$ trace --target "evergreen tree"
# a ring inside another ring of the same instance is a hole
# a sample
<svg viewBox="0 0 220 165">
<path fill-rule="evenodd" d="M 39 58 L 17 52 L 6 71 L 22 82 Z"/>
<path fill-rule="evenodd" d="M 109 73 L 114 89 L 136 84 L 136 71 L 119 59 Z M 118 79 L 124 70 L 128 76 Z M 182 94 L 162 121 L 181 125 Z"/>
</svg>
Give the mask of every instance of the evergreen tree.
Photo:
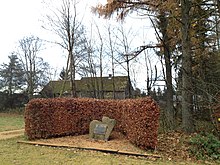
<svg viewBox="0 0 220 165">
<path fill-rule="evenodd" d="M 70 80 L 70 75 L 67 70 L 67 73 L 64 68 L 63 66 L 62 70 L 59 75 L 59 80 Z M 66 77 L 66 78 L 65 79 L 65 77 Z"/>
<path fill-rule="evenodd" d="M 49 69 L 49 64 L 43 60 L 43 58 L 38 55 L 42 48 L 43 43 L 41 39 L 37 37 L 33 36 L 27 36 L 29 37 L 25 37 L 19 41 L 18 49 L 16 53 L 19 55 L 23 70 L 24 70 L 25 76 L 25 83 L 27 87 L 26 91 L 27 91 L 29 99 L 32 99 L 35 92 L 40 88 L 47 84 L 49 78 L 48 67 Z"/>
<path fill-rule="evenodd" d="M 22 90 L 23 87 L 25 83 L 24 74 L 24 70 L 23 72 L 22 66 L 17 56 L 13 54 L 12 54 L 8 57 L 9 59 L 9 63 L 4 63 L 1 65 L 0 72 L 1 82 L 0 80 L 1 86 L 0 84 L 1 89 L 6 90 L 8 91 L 9 95 L 13 94 L 16 90 Z"/>
</svg>

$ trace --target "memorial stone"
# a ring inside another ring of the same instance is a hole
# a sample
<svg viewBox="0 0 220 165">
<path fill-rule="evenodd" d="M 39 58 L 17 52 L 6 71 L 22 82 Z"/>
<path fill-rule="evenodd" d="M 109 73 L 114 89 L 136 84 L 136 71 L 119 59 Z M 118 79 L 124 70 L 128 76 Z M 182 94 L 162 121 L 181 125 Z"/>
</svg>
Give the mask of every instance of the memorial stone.
<svg viewBox="0 0 220 165">
<path fill-rule="evenodd" d="M 102 121 L 94 120 L 90 123 L 89 132 L 89 136 L 91 139 L 95 139 L 108 141 L 111 133 L 116 123 L 115 119 L 111 119 L 108 117 L 104 116 L 102 119 Z"/>
</svg>

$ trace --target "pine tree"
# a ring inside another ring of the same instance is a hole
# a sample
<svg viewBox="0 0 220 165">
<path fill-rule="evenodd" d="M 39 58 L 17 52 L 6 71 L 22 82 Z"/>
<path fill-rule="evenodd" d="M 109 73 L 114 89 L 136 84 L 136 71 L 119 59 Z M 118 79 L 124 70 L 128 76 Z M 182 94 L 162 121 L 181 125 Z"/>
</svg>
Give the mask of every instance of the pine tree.
<svg viewBox="0 0 220 165">
<path fill-rule="evenodd" d="M 10 95 L 14 93 L 17 90 L 22 90 L 23 87 L 25 83 L 24 74 L 24 70 L 23 72 L 22 66 L 17 56 L 13 54 L 12 54 L 8 57 L 9 59 L 9 63 L 4 63 L 2 64 L 0 69 L 1 85 L 1 89 L 6 90 L 7 90 Z"/>
</svg>

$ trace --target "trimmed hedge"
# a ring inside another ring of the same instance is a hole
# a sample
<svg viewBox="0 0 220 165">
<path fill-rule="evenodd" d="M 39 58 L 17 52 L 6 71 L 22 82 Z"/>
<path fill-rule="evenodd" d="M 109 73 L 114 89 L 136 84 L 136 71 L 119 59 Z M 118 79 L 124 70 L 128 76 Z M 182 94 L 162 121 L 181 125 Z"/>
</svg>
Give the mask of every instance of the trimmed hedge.
<svg viewBox="0 0 220 165">
<path fill-rule="evenodd" d="M 157 136 L 159 124 L 159 108 L 153 99 L 152 100 L 150 97 L 142 99 L 111 100 L 88 99 L 86 98 L 66 98 L 44 99 L 34 99 L 29 102 L 26 107 L 25 112 L 25 132 L 29 140 L 35 139 L 55 137 L 69 135 L 76 135 L 87 134 L 89 131 L 89 125 L 92 120 L 101 120 L 103 116 L 107 116 L 111 118 L 116 119 L 116 125 L 114 130 L 119 131 L 125 135 L 131 143 L 132 143 L 143 149 L 151 148 L 155 148 L 157 144 Z"/>
</svg>

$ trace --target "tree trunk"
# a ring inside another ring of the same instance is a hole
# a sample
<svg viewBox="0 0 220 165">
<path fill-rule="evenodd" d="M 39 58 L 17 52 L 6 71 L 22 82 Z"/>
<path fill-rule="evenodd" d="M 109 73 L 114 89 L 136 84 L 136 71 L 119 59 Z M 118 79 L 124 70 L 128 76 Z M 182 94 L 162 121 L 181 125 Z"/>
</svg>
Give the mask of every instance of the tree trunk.
<svg viewBox="0 0 220 165">
<path fill-rule="evenodd" d="M 99 67 L 100 65 L 100 98 L 103 99 L 104 99 L 104 94 L 103 87 L 104 89 L 103 78 L 103 70 L 102 66 L 103 68 L 102 64 L 103 66 L 102 61 L 102 52 L 103 44 L 101 44 L 100 56 L 99 59 L 100 57 L 100 62 Z"/>
<path fill-rule="evenodd" d="M 192 62 L 190 36 L 189 31 L 190 33 L 190 1 L 188 0 L 181 0 L 182 24 L 182 30 L 181 28 L 182 36 L 182 127 L 185 132 L 190 133 L 194 131 L 193 111 L 193 95 L 192 76 Z"/>
<path fill-rule="evenodd" d="M 68 56 L 67 63 L 66 64 L 66 68 L 64 78 L 64 80 L 62 84 L 62 88 L 61 88 L 59 97 L 62 97 L 64 90 L 66 82 L 68 78 L 69 70 L 70 56 Z"/>
<path fill-rule="evenodd" d="M 73 97 L 77 97 L 76 93 L 76 89 L 75 76 L 75 60 L 74 56 L 72 52 L 73 52 L 71 48 L 70 57 L 71 57 L 70 60 L 70 75 L 71 73 L 70 79 L 71 93 L 72 98 Z"/>
<path fill-rule="evenodd" d="M 103 41 L 102 36 L 100 32 L 99 27 L 98 28 L 97 24 L 95 24 L 98 32 L 99 37 L 101 44 L 100 44 L 99 59 L 99 63 L 100 77 L 100 88 L 99 95 L 101 99 L 104 99 L 104 91 L 103 76 Z"/>
<path fill-rule="evenodd" d="M 103 74 L 102 61 L 102 56 L 100 52 L 100 86 L 101 84 L 100 89 L 100 98 L 103 99 L 104 99 L 104 91 L 103 88 L 104 90 L 103 78 Z"/>
<path fill-rule="evenodd" d="M 113 90 L 112 97 L 114 100 L 116 96 L 115 95 L 115 83 L 114 76 L 115 78 L 114 64 L 114 53 L 113 49 L 111 35 L 110 28 L 109 26 L 108 31 L 109 35 L 108 33 L 110 47 L 111 55 L 112 70 L 112 82 Z"/>
<path fill-rule="evenodd" d="M 131 98 L 131 91 L 130 78 L 130 69 L 128 56 L 126 56 L 127 72 L 128 80 L 128 96 L 126 97 Z"/>
<path fill-rule="evenodd" d="M 166 96 L 166 107 L 165 112 L 166 128 L 169 130 L 174 130 L 175 128 L 175 122 L 173 102 L 173 96 L 172 77 L 172 73 L 171 58 L 169 42 L 168 34 L 167 33 L 168 19 L 165 14 L 164 12 L 161 12 L 159 17 L 160 23 L 159 21 L 160 27 L 160 29 L 162 34 L 162 38 L 165 62 L 166 71 L 166 75 L 165 75 L 167 91 Z"/>
<path fill-rule="evenodd" d="M 28 90 L 28 94 L 29 100 L 31 100 L 33 96 L 33 87 L 34 89 L 33 84 L 33 75 L 34 77 L 33 72 L 33 65 L 32 56 L 30 52 L 29 57 L 29 73 L 30 71 L 29 76 L 29 81 L 28 79 L 29 83 Z"/>
<path fill-rule="evenodd" d="M 166 100 L 166 108 L 165 113 L 167 122 L 167 126 L 169 130 L 174 130 L 175 128 L 175 122 L 173 102 L 173 94 L 172 81 L 172 77 L 171 64 L 169 52 L 165 50 L 164 54 L 165 56 L 166 73 L 166 85 L 167 89 Z"/>
</svg>

